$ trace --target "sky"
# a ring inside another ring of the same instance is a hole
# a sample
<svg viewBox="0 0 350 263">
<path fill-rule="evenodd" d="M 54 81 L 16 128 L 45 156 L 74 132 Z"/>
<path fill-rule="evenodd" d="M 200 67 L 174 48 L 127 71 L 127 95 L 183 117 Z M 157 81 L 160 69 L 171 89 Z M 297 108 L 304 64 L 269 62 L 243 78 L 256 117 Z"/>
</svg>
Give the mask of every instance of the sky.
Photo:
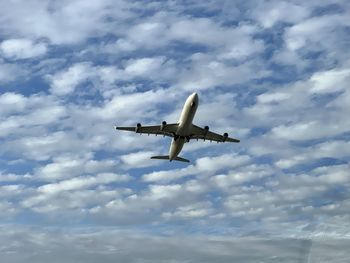
<svg viewBox="0 0 350 263">
<path fill-rule="evenodd" d="M 104 0 L 97 1 L 69 0 L 0 0 L 0 256 L 3 262 L 136 262 L 173 262 L 349 262 L 350 228 L 350 51 L 350 2 L 345 0 L 308 1 L 246 0 L 211 0 L 207 1 L 181 0 L 148 1 Z M 164 155 L 168 153 L 170 138 L 144 136 L 114 130 L 113 125 L 158 125 L 164 120 L 171 124 L 177 121 L 185 100 L 193 91 L 199 94 L 199 104 L 194 124 L 222 134 L 226 132 L 242 141 L 238 144 L 192 141 L 184 146 L 181 156 L 191 160 L 191 164 L 148 159 L 153 155 Z"/>
</svg>

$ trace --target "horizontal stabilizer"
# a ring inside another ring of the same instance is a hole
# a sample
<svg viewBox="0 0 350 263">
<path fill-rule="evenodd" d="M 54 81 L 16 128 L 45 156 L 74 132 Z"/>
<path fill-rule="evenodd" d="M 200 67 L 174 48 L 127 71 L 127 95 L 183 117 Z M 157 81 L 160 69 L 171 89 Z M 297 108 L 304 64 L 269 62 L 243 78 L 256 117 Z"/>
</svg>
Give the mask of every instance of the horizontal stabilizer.
<svg viewBox="0 0 350 263">
<path fill-rule="evenodd" d="M 151 159 L 158 159 L 165 160 L 169 160 L 169 155 L 164 155 L 166 156 L 152 156 Z M 187 162 L 189 163 L 190 161 L 184 158 L 179 157 L 175 157 L 174 160 L 183 162 Z"/>
<path fill-rule="evenodd" d="M 174 160 L 184 162 L 188 162 L 189 164 L 190 161 L 184 158 L 180 157 L 175 157 Z"/>
<path fill-rule="evenodd" d="M 169 155 L 164 155 L 166 156 L 152 156 L 151 159 L 156 159 L 169 160 Z"/>
</svg>

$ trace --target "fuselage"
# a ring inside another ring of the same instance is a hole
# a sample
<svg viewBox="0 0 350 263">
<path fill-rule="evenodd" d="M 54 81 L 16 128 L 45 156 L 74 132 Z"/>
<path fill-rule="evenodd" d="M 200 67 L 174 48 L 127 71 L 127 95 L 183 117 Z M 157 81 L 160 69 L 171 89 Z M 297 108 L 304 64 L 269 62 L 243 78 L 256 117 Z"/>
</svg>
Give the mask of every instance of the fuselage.
<svg viewBox="0 0 350 263">
<path fill-rule="evenodd" d="M 197 94 L 193 92 L 187 99 L 185 103 L 178 122 L 178 128 L 174 137 L 171 143 L 171 144 L 169 152 L 169 157 L 170 161 L 177 157 L 186 141 L 189 141 L 191 133 L 192 126 L 192 122 L 194 118 L 198 105 L 199 100 Z"/>
</svg>

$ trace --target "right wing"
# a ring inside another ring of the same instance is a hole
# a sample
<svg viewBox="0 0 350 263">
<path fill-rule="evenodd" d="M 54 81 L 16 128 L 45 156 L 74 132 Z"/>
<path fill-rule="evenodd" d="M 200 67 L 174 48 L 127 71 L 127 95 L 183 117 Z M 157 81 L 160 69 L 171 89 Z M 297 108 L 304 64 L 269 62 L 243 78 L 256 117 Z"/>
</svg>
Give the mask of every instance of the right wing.
<svg viewBox="0 0 350 263">
<path fill-rule="evenodd" d="M 178 126 L 177 122 L 173 124 L 166 124 L 150 126 L 141 126 L 141 124 L 137 124 L 137 126 L 129 127 L 119 127 L 115 126 L 116 130 L 121 130 L 130 131 L 142 134 L 147 134 L 162 135 L 166 136 L 173 137 L 176 132 L 178 127 Z"/>
<path fill-rule="evenodd" d="M 213 141 L 220 142 L 232 142 L 237 143 L 241 141 L 239 139 L 231 138 L 230 136 L 229 138 L 227 133 L 224 133 L 224 135 L 222 135 L 209 131 L 209 129 L 207 126 L 208 129 L 202 128 L 198 126 L 194 125 L 192 125 L 192 129 L 191 131 L 192 133 L 190 137 L 192 138 L 190 139 L 200 139 Z"/>
</svg>

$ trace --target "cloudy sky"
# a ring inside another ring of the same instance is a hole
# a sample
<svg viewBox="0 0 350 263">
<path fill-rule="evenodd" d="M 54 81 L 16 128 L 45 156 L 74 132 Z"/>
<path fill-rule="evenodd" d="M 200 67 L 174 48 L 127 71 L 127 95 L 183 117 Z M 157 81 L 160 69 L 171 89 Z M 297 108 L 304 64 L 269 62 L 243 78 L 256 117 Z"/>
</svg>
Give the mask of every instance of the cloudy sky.
<svg viewBox="0 0 350 263">
<path fill-rule="evenodd" d="M 350 230 L 350 51 L 350 3 L 345 0 L 243 1 L 215 0 L 210 1 L 178 0 L 151 1 L 103 0 L 98 1 L 70 0 L 0 0 L 0 258 L 6 262 L 183 262 L 349 262 Z M 219 144 L 207 142 L 191 142 L 185 145 L 182 156 L 192 160 L 191 164 L 150 160 L 149 156 L 167 154 L 170 138 L 150 137 L 115 131 L 112 125 L 159 124 L 163 121 L 176 122 L 186 97 L 196 91 L 200 100 L 195 122 L 199 126 L 208 125 L 212 130 L 241 139 L 239 144 Z"/>
</svg>

